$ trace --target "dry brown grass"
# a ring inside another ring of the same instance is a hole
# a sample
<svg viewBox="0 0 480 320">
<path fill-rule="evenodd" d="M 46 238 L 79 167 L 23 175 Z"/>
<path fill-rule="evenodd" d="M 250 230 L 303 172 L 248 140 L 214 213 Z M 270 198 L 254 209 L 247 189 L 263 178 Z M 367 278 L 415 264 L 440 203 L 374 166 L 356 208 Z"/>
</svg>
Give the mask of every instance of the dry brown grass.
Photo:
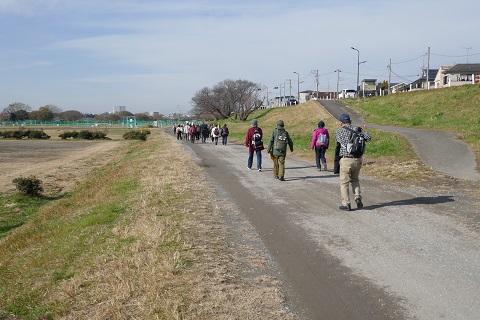
<svg viewBox="0 0 480 320">
<path fill-rule="evenodd" d="M 264 259 L 251 248 L 242 248 L 251 253 L 244 256 L 233 251 L 227 240 L 228 231 L 221 214 L 226 205 L 216 201 L 214 190 L 206 184 L 198 183 L 204 174 L 198 166 L 192 165 L 194 160 L 181 146 L 173 142 L 171 136 L 156 131 L 143 147 L 156 150 L 135 166 L 122 166 L 121 175 L 141 177 L 141 192 L 135 193 L 129 201 L 131 205 L 127 213 L 113 229 L 115 237 L 108 239 L 107 247 L 92 260 L 85 259 L 85 264 L 77 266 L 73 277 L 60 283 L 58 287 L 52 289 L 48 296 L 49 303 L 64 305 L 66 311 L 62 319 L 295 319 L 283 310 L 284 301 L 275 279 L 265 274 L 253 276 L 259 270 L 267 268 Z M 122 247 L 117 240 L 132 243 Z M 101 200 L 98 195 L 90 194 L 95 201 Z M 244 266 L 248 266 L 249 272 L 244 271 Z M 226 210 L 236 210 L 232 206 Z"/>
</svg>

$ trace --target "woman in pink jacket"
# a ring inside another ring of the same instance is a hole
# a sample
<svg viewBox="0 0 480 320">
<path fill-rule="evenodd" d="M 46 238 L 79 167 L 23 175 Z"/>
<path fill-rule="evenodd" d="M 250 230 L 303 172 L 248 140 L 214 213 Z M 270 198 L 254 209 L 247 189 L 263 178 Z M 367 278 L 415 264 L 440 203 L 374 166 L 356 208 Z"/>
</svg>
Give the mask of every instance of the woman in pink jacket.
<svg viewBox="0 0 480 320">
<path fill-rule="evenodd" d="M 321 172 L 322 168 L 321 164 L 323 164 L 323 172 L 327 170 L 327 165 L 325 155 L 326 150 L 328 149 L 329 145 L 330 138 L 328 130 L 324 128 L 325 124 L 323 121 L 318 121 L 318 128 L 313 132 L 311 144 L 311 150 L 315 149 L 316 159 L 316 168 Z"/>
</svg>

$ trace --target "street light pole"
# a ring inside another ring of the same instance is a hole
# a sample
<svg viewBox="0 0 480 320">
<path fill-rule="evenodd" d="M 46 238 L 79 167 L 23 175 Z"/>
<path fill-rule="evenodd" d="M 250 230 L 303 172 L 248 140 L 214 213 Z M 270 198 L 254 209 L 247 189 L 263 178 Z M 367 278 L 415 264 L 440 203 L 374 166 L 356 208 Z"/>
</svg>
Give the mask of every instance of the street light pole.
<svg viewBox="0 0 480 320">
<path fill-rule="evenodd" d="M 299 78 L 299 74 L 298 72 L 294 72 L 292 73 L 297 74 L 298 81 L 297 82 L 297 103 L 300 103 L 300 95 L 299 86 L 300 82 Z"/>
<path fill-rule="evenodd" d="M 353 47 L 350 48 L 357 51 L 357 76 L 356 91 L 357 97 L 358 99 L 359 82 L 359 68 L 360 64 L 359 55 L 359 50 Z"/>
</svg>

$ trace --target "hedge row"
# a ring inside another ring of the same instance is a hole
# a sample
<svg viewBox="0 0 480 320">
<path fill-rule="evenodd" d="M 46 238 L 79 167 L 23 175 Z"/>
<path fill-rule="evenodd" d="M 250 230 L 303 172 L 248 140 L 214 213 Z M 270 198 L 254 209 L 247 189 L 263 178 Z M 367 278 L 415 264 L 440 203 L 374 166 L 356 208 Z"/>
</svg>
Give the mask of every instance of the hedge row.
<svg viewBox="0 0 480 320">
<path fill-rule="evenodd" d="M 19 129 L 21 130 L 16 130 L 12 131 L 12 130 L 0 132 L 0 137 L 3 138 L 26 139 L 50 139 L 50 136 L 48 135 L 44 132 L 40 130 L 32 130 L 26 129 L 28 130 Z"/>
<path fill-rule="evenodd" d="M 82 130 L 80 131 L 66 131 L 58 136 L 62 139 L 75 139 L 94 140 L 98 139 L 102 140 L 109 139 L 106 132 L 98 131 Z"/>
</svg>

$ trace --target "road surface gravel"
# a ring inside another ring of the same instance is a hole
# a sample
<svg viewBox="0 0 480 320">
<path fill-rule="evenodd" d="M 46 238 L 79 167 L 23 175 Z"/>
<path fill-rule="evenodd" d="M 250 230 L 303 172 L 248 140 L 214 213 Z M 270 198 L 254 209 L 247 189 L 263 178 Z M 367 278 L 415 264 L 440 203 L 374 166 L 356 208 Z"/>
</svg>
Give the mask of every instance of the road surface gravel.
<svg viewBox="0 0 480 320">
<path fill-rule="evenodd" d="M 197 163 L 205 169 L 206 176 L 218 191 L 217 196 L 237 207 L 233 221 L 243 220 L 254 228 L 265 248 L 265 252 L 278 268 L 278 273 L 285 284 L 284 290 L 288 301 L 299 314 L 308 319 L 478 319 L 480 312 L 480 234 L 479 212 L 466 195 L 454 190 L 404 188 L 363 177 L 361 181 L 364 209 L 345 212 L 338 209 L 340 202 L 339 178 L 330 171 L 320 172 L 312 165 L 287 154 L 285 182 L 274 179 L 272 163 L 267 153 L 263 152 L 263 171 L 247 170 L 248 151 L 244 146 L 232 144 L 192 143 L 178 141 L 195 155 Z"/>
</svg>

